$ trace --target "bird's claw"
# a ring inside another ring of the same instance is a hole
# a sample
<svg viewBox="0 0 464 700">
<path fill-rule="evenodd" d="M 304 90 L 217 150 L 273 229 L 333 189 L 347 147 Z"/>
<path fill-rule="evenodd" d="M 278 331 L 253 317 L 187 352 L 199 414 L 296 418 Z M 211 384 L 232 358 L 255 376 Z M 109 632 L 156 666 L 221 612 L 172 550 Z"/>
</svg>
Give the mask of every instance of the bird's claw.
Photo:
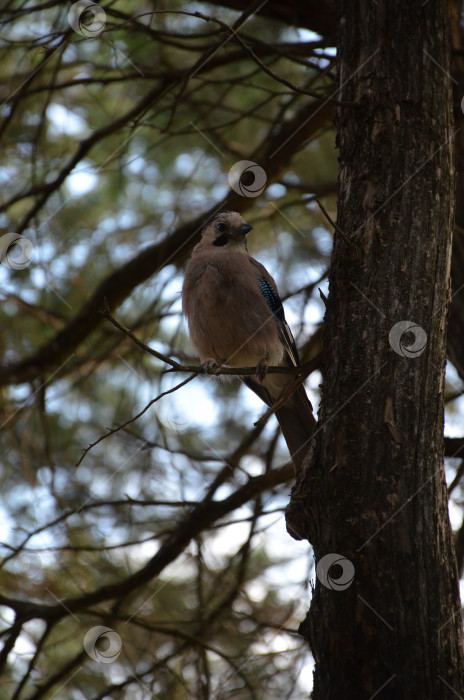
<svg viewBox="0 0 464 700">
<path fill-rule="evenodd" d="M 267 373 L 268 367 L 268 363 L 264 360 L 260 360 L 256 368 L 256 377 L 259 382 L 262 383 Z"/>
<path fill-rule="evenodd" d="M 216 361 L 212 358 L 208 358 L 208 359 L 201 363 L 201 366 L 204 371 L 208 373 L 212 373 L 215 370 L 219 369 L 219 366 Z"/>
</svg>

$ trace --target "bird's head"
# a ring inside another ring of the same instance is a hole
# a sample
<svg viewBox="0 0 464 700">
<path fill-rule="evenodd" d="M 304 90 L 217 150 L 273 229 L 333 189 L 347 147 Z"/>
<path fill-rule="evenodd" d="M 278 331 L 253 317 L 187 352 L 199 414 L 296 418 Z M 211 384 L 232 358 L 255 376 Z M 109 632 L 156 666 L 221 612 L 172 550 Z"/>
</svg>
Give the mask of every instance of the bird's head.
<svg viewBox="0 0 464 700">
<path fill-rule="evenodd" d="M 253 227 L 245 222 L 239 213 L 230 211 L 221 211 L 213 216 L 206 224 L 202 234 L 202 242 L 220 248 L 242 248 L 246 250 L 246 236 Z"/>
</svg>

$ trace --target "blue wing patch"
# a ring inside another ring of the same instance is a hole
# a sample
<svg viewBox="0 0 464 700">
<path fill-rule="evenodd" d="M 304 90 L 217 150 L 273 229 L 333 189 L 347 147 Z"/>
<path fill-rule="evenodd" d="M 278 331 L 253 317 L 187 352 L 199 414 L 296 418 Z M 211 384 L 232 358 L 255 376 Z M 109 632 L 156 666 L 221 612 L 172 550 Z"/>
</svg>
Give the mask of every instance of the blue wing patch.
<svg viewBox="0 0 464 700">
<path fill-rule="evenodd" d="M 298 353 L 294 339 L 290 329 L 286 321 L 282 302 L 279 296 L 272 286 L 263 276 L 258 276 L 258 282 L 261 293 L 270 309 L 276 318 L 276 322 L 280 338 L 293 365 L 297 366 L 299 363 Z"/>
<path fill-rule="evenodd" d="M 281 320 L 285 320 L 282 304 L 280 298 L 272 286 L 264 277 L 260 276 L 258 279 L 258 281 L 261 293 L 263 296 L 272 312 Z"/>
</svg>

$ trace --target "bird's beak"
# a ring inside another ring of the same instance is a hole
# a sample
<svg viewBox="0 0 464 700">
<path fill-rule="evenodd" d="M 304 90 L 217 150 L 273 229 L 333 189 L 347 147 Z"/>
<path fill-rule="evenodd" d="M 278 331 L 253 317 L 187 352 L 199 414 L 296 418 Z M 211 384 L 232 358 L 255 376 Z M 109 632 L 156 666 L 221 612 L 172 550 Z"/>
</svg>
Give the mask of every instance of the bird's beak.
<svg viewBox="0 0 464 700">
<path fill-rule="evenodd" d="M 253 226 L 249 224 L 243 223 L 239 228 L 233 229 L 232 228 L 231 233 L 237 235 L 245 237 L 253 228 Z"/>
</svg>

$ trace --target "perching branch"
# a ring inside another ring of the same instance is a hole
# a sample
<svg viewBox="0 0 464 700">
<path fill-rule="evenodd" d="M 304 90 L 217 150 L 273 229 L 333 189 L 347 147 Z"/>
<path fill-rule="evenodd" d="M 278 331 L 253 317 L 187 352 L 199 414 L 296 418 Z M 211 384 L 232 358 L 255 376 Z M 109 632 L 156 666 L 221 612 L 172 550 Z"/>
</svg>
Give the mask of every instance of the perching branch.
<svg viewBox="0 0 464 700">
<path fill-rule="evenodd" d="M 138 339 L 133 332 L 123 326 L 110 312 L 107 305 L 100 314 L 119 330 L 126 335 L 139 347 L 144 351 L 171 366 L 171 370 L 167 370 L 166 373 L 177 371 L 191 373 L 188 378 L 169 390 L 163 392 L 153 399 L 138 413 L 119 426 L 109 430 L 86 448 L 75 466 L 79 466 L 89 451 L 99 443 L 118 432 L 137 420 L 154 404 L 167 395 L 173 393 L 187 384 L 199 374 L 243 376 L 256 374 L 256 367 L 238 368 L 231 368 L 222 366 L 214 367 L 200 365 L 186 366 L 179 363 L 151 348 Z M 264 425 L 268 418 L 272 415 L 284 404 L 310 373 L 320 365 L 321 353 L 304 365 L 296 367 L 288 367 L 274 366 L 267 369 L 267 373 L 290 374 L 295 374 L 295 380 L 283 392 L 276 404 L 269 408 L 266 412 L 254 425 L 259 426 Z"/>
<path fill-rule="evenodd" d="M 106 304 L 106 308 L 100 312 L 102 317 L 108 320 L 119 330 L 130 338 L 136 345 L 149 354 L 171 366 L 171 369 L 165 371 L 166 374 L 174 371 L 217 376 L 225 375 L 238 376 L 256 375 L 256 367 L 247 367 L 239 368 L 223 366 L 193 365 L 183 365 L 148 346 L 136 337 L 134 333 L 120 323 L 110 312 Z M 271 366 L 267 368 L 266 373 L 287 374 L 299 376 L 302 375 L 304 380 L 320 363 L 320 355 L 309 362 L 298 367 Z M 163 396 L 183 386 L 187 382 L 184 382 L 173 389 L 160 395 L 149 404 L 146 408 Z"/>
</svg>

